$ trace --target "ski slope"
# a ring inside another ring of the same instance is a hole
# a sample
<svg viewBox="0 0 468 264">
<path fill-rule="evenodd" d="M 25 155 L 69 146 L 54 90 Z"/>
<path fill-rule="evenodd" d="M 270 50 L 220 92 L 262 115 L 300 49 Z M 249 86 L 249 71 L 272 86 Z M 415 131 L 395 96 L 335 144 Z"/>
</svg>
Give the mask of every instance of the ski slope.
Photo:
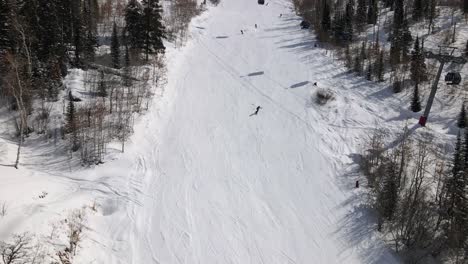
<svg viewBox="0 0 468 264">
<path fill-rule="evenodd" d="M 0 240 L 7 240 L 14 234 L 26 230 L 49 237 L 53 246 L 58 242 L 52 239 L 56 222 L 62 223 L 68 209 L 97 204 L 96 211 L 88 210 L 85 236 L 73 263 L 137 264 L 250 263 L 280 264 L 291 263 L 400 263 L 385 246 L 376 232 L 373 217 L 362 205 L 363 191 L 354 189 L 356 176 L 353 156 L 360 151 L 359 145 L 372 129 L 385 121 L 385 128 L 395 131 L 401 128 L 402 112 L 411 117 L 398 98 L 386 100 L 390 91 L 349 74 L 324 49 L 314 47 L 315 40 L 309 31 L 299 30 L 300 19 L 295 14 L 289 1 L 272 0 L 262 7 L 253 0 L 222 0 L 218 6 L 210 9 L 192 22 L 191 37 L 187 46 L 179 50 L 168 47 L 168 83 L 155 99 L 148 113 L 139 120 L 125 153 L 93 169 L 61 168 L 64 163 L 44 165 L 34 159 L 24 160 L 21 170 L 0 166 L 2 180 L 0 200 L 10 203 L 9 213 L 0 221 Z M 332 89 L 336 99 L 321 107 L 314 102 L 315 81 L 319 88 Z M 14 148 L 8 149 L 0 141 L 0 152 L 14 153 Z M 258 115 L 249 116 L 261 105 Z M 37 198 L 42 192 L 47 192 L 46 198 Z"/>
<path fill-rule="evenodd" d="M 125 174 L 129 179 L 125 197 L 109 203 L 117 207 L 98 229 L 109 233 L 108 246 L 97 258 L 109 263 L 331 263 L 398 263 L 374 234 L 371 220 L 365 211 L 355 207 L 359 202 L 358 193 L 353 188 L 355 178 L 344 177 L 346 163 L 351 163 L 350 155 L 366 131 L 351 127 L 373 123 L 377 117 L 370 106 L 355 102 L 356 98 L 340 96 L 338 89 L 336 101 L 320 108 L 311 99 L 315 89 L 311 83 L 318 81 L 319 86 L 334 88 L 356 81 L 344 75 L 336 77 L 341 71 L 322 49 L 313 48 L 314 38 L 298 28 L 299 21 L 287 1 L 274 0 L 262 7 L 252 0 L 223 1 L 193 22 L 192 39 L 183 50 L 169 52 L 169 82 L 161 100 L 139 126 L 128 151 L 112 168 L 99 169 L 112 176 Z M 257 115 L 251 116 L 257 105 L 262 107 Z"/>
</svg>

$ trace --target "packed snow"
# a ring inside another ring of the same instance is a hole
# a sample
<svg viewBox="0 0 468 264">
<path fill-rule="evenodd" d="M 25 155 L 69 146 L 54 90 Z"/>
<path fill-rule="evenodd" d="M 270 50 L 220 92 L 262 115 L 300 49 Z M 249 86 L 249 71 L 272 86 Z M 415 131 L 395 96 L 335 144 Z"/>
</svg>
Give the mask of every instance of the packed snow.
<svg viewBox="0 0 468 264">
<path fill-rule="evenodd" d="M 387 130 L 398 131 L 406 118 L 414 130 L 418 116 L 401 105 L 402 96 L 390 98 L 391 90 L 348 73 L 331 52 L 315 45 L 317 41 L 309 31 L 299 29 L 301 19 L 295 15 L 292 6 L 288 1 L 272 0 L 263 6 L 252 0 L 226 0 L 196 18 L 191 24 L 191 38 L 186 46 L 180 49 L 168 47 L 168 83 L 157 87 L 156 97 L 149 111 L 136 122 L 135 132 L 122 155 L 111 154 L 111 161 L 91 169 L 67 165 L 65 156 L 58 164 L 40 165 L 40 159 L 28 156 L 33 162 L 24 160 L 20 171 L 8 166 L 0 166 L 1 180 L 0 202 L 7 204 L 7 214 L 0 218 L 0 241 L 27 230 L 53 243 L 53 234 L 71 209 L 86 207 L 86 230 L 75 263 L 269 263 L 399 263 L 398 259 L 384 243 L 376 230 L 372 213 L 362 205 L 364 191 L 353 188 L 357 177 L 354 157 L 361 151 L 360 143 L 377 127 L 384 125 Z M 2 157 L 14 157 L 14 144 L 0 139 L 0 164 L 10 164 Z M 317 91 L 329 92 L 332 98 L 323 105 L 316 103 Z M 433 108 L 441 109 L 445 103 L 438 101 Z M 435 129 L 448 130 L 450 126 L 442 124 Z M 443 117 L 434 113 L 434 120 Z"/>
</svg>

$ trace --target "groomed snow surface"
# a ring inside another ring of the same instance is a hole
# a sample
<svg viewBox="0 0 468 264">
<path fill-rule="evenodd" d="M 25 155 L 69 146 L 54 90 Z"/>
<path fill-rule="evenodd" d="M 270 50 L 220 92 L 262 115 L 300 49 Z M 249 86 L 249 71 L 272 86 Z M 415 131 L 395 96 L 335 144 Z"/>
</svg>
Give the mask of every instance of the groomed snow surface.
<svg viewBox="0 0 468 264">
<path fill-rule="evenodd" d="M 88 209 L 87 228 L 75 263 L 120 263 L 124 264 L 177 263 L 263 263 L 267 264 L 302 263 L 398 263 L 397 258 L 384 246 L 376 232 L 372 215 L 361 205 L 363 191 L 354 189 L 353 157 L 359 150 L 359 144 L 383 119 L 382 115 L 399 116 L 397 101 L 381 104 L 382 93 L 369 93 L 372 84 L 346 73 L 324 49 L 314 47 L 315 40 L 310 32 L 299 30 L 300 21 L 287 1 L 272 0 L 266 5 L 258 5 L 255 0 L 225 0 L 192 22 L 192 38 L 182 50 L 168 49 L 168 81 L 163 98 L 156 98 L 151 110 L 137 122 L 134 134 L 125 153 L 110 161 L 93 169 L 70 172 L 33 171 L 34 166 L 17 171 L 8 167 L 1 167 L 3 187 L 0 199 L 10 203 L 9 214 L 0 220 L 0 241 L 25 230 L 45 234 L 50 233 L 51 223 L 63 219 L 69 209 L 98 203 L 97 213 Z M 318 87 L 333 90 L 335 99 L 322 106 L 315 104 L 314 95 L 317 89 L 313 82 L 318 82 Z M 49 194 L 43 200 L 36 197 L 43 190 Z M 258 115 L 249 116 L 260 106 Z M 388 127 L 401 125 L 389 122 Z"/>
</svg>

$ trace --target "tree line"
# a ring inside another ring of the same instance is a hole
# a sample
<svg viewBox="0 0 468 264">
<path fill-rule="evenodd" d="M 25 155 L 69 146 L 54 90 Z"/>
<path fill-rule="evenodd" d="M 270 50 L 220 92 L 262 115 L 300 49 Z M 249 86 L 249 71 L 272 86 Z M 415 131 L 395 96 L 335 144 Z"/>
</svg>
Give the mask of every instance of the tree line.
<svg viewBox="0 0 468 264">
<path fill-rule="evenodd" d="M 83 124 L 79 115 L 87 111 L 87 115 L 98 118 L 100 112 L 107 113 L 140 111 L 131 105 L 141 105 L 142 96 L 142 83 L 146 82 L 145 93 L 150 93 L 149 77 L 141 77 L 142 71 L 138 67 L 149 64 L 158 66 L 158 71 L 163 72 L 161 63 L 165 50 L 163 41 L 167 36 L 163 19 L 163 10 L 158 0 L 130 0 L 125 6 L 119 1 L 113 4 L 110 0 L 101 5 L 98 0 L 0 0 L 0 75 L 0 99 L 15 115 L 16 125 L 19 142 L 15 167 L 18 167 L 21 150 L 24 140 L 33 132 L 49 134 L 53 133 L 56 138 L 56 132 L 49 131 L 51 106 L 63 100 L 68 101 L 58 137 L 71 138 L 70 149 L 74 152 L 85 146 L 88 141 L 83 135 L 78 135 Z M 94 98 L 85 104 L 64 85 L 63 81 L 72 69 L 81 69 L 90 73 L 97 71 L 101 78 L 97 85 L 92 84 Z M 104 55 L 97 52 L 105 34 L 98 26 L 104 22 L 106 16 L 113 21 L 110 49 L 111 65 L 106 65 L 97 59 Z M 124 100 L 129 101 L 125 109 L 117 104 Z M 110 126 L 97 122 L 96 127 L 101 126 L 103 131 Z M 106 136 L 101 142 L 98 146 L 108 140 Z M 91 127 L 91 119 L 86 124 Z M 105 117 L 101 122 L 108 123 Z M 76 108 L 76 104 L 83 105 Z M 96 105 L 101 101 L 101 106 Z"/>
<path fill-rule="evenodd" d="M 381 82 L 388 81 L 392 84 L 393 91 L 397 93 L 409 86 L 413 87 L 413 94 L 410 109 L 418 113 L 421 109 L 420 100 L 420 86 L 430 80 L 425 57 L 424 39 L 419 36 L 412 35 L 408 27 L 415 23 L 423 23 L 431 35 L 435 30 L 435 20 L 439 14 L 439 0 L 413 0 L 409 1 L 399 0 L 342 0 L 338 1 L 326 0 L 294 0 L 296 12 L 306 20 L 313 24 L 318 40 L 331 46 L 340 53 L 346 67 L 351 71 L 371 81 Z M 455 10 L 458 9 L 466 15 L 468 14 L 468 1 L 463 0 L 459 1 L 451 1 L 452 8 L 452 30 L 448 30 L 444 40 L 447 45 L 456 41 L 456 22 L 453 18 Z M 389 49 L 385 49 L 382 44 L 384 33 L 388 33 Z M 382 24 L 383 16 L 387 15 L 390 10 L 394 14 Z M 361 34 L 370 34 L 369 39 L 361 40 Z M 464 55 L 468 54 L 468 41 L 467 39 Z"/>
</svg>

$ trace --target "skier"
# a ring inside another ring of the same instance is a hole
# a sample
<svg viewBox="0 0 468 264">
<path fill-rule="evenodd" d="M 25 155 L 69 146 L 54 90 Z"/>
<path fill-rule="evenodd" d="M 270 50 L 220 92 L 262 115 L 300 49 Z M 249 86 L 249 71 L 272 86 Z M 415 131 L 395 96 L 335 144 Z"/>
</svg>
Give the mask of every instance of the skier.
<svg viewBox="0 0 468 264">
<path fill-rule="evenodd" d="M 242 31 L 244 30 L 239 30 L 241 31 L 241 34 L 245 33 Z"/>
<path fill-rule="evenodd" d="M 317 86 L 317 82 L 315 82 L 314 81 L 313 86 Z"/>
<path fill-rule="evenodd" d="M 262 109 L 262 107 L 261 106 L 257 106 L 256 111 L 249 116 L 257 115 L 260 109 Z"/>
<path fill-rule="evenodd" d="M 359 181 L 357 180 L 355 184 L 355 188 L 359 188 Z"/>
<path fill-rule="evenodd" d="M 255 24 L 255 28 L 257 28 L 257 24 Z"/>
<path fill-rule="evenodd" d="M 279 17 L 280 17 L 281 19 L 282 15 L 281 13 Z"/>
</svg>

